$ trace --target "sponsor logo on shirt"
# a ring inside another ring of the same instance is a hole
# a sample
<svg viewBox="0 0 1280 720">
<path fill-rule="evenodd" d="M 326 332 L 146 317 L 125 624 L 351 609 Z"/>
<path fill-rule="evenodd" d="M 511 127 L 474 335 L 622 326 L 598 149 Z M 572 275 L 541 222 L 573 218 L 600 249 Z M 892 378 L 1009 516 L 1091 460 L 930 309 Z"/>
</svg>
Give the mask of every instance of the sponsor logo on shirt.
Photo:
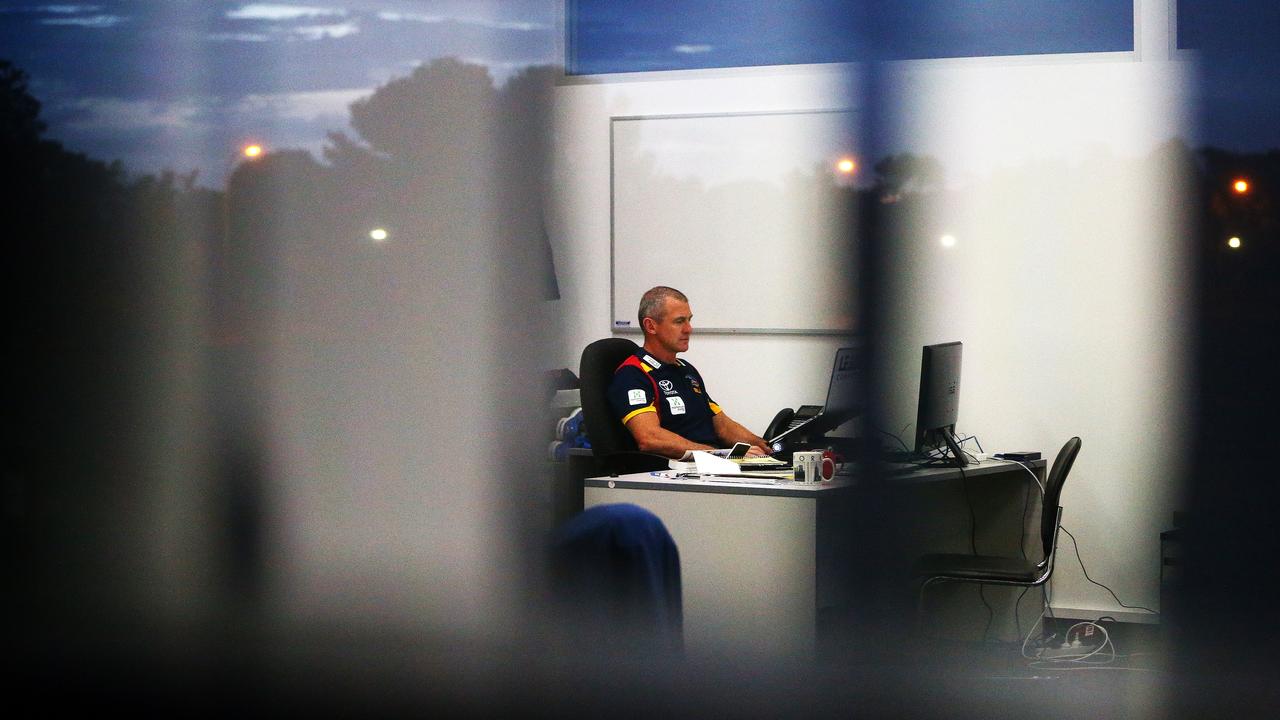
<svg viewBox="0 0 1280 720">
<path fill-rule="evenodd" d="M 641 389 L 633 389 L 628 391 L 628 399 L 629 405 L 643 405 L 647 402 L 644 391 Z"/>
<path fill-rule="evenodd" d="M 674 387 L 672 381 L 664 379 L 659 381 L 659 385 L 663 391 L 665 395 L 674 395 L 678 394 Z"/>
<path fill-rule="evenodd" d="M 666 397 L 666 399 L 670 406 L 671 415 L 680 415 L 685 414 L 686 408 L 682 399 L 678 396 Z"/>
</svg>

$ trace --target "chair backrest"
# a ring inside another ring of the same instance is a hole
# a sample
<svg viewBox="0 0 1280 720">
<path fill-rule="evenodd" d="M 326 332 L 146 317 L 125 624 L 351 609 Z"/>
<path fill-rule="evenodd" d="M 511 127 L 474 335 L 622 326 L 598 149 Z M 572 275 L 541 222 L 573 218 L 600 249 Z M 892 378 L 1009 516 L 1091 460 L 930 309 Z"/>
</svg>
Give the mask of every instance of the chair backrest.
<svg viewBox="0 0 1280 720">
<path fill-rule="evenodd" d="M 1044 555 L 1047 561 L 1053 550 L 1053 545 L 1057 530 L 1061 490 L 1082 444 L 1079 437 L 1074 437 L 1066 442 L 1055 458 L 1046 480 L 1041 515 L 1041 533 Z"/>
<path fill-rule="evenodd" d="M 584 425 L 595 456 L 602 458 L 617 452 L 634 451 L 638 449 L 633 437 L 614 417 L 607 402 L 607 391 L 617 366 L 640 348 L 632 341 L 625 338 L 607 338 L 592 342 L 583 351 L 580 362 L 580 394 Z"/>
</svg>

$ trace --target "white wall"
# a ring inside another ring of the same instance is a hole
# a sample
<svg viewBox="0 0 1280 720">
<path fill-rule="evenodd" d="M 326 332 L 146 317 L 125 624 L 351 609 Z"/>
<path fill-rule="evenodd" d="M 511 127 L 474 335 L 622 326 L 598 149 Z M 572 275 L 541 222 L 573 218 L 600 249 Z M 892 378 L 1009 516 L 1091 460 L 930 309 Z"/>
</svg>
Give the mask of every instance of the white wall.
<svg viewBox="0 0 1280 720">
<path fill-rule="evenodd" d="M 1173 169 L 1151 159 L 1154 149 L 1184 129 L 1183 64 L 1167 61 L 1163 5 L 1142 2 L 1137 52 L 1107 55 L 901 63 L 888 70 L 895 148 L 937 156 L 947 171 L 947 194 L 908 224 L 914 241 L 894 252 L 891 365 L 897 371 L 885 394 L 897 428 L 914 420 L 921 345 L 958 339 L 966 343 L 960 429 L 979 436 L 986 450 L 1033 449 L 1051 459 L 1068 437 L 1081 435 L 1084 447 L 1064 492 L 1064 523 L 1077 537 L 1091 577 L 1111 586 L 1126 604 L 1158 608 L 1158 532 L 1169 528 L 1180 487 L 1189 383 L 1185 372 L 1189 299 L 1185 264 L 1189 244 L 1178 218 L 1181 183 Z M 557 150 L 552 229 L 567 342 L 562 363 L 577 370 L 577 354 L 586 343 L 609 334 L 609 120 L 611 116 L 854 107 L 856 84 L 837 69 L 805 68 L 659 73 L 566 83 L 557 89 Z M 727 412 L 759 432 L 779 407 L 821 401 L 836 338 L 795 336 L 696 336 L 687 357 L 697 364 Z M 1086 581 L 1066 535 L 1051 594 L 1054 607 L 1120 612 L 1110 594 Z M 960 240 L 948 251 L 935 241 L 943 231 Z"/>
<path fill-rule="evenodd" d="M 986 450 L 1033 449 L 1052 457 L 1067 438 L 1078 434 L 1085 443 L 1062 497 L 1064 525 L 1077 536 L 1090 576 L 1110 586 L 1126 604 L 1158 608 L 1159 533 L 1171 527 L 1181 481 L 1189 387 L 1185 370 L 1189 316 L 1188 238 L 1180 216 L 1183 181 L 1158 148 L 1184 128 L 1182 64 L 1117 57 L 1108 61 L 1048 59 L 1042 62 L 908 63 L 891 72 L 901 144 L 940 159 L 949 173 L 949 190 L 905 228 L 904 247 L 894 251 L 895 335 L 888 366 L 899 371 L 888 400 L 903 424 L 914 417 L 914 399 L 905 392 L 916 379 L 920 345 L 960 338 L 966 345 L 960 414 L 962 431 L 979 435 Z M 1111 612 L 1122 610 L 1105 590 L 1087 582 L 1066 536 L 1053 586 L 1053 606 Z M 937 240 L 945 232 L 958 239 L 948 250 Z"/>
</svg>

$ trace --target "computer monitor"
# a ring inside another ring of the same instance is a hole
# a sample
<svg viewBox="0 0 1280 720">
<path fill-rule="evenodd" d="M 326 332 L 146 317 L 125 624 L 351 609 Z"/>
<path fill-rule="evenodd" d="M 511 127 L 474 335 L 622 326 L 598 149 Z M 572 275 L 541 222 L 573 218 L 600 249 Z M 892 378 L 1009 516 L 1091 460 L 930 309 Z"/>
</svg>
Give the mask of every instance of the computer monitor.
<svg viewBox="0 0 1280 720">
<path fill-rule="evenodd" d="M 865 354 L 860 348 L 848 347 L 838 349 L 836 353 L 825 403 L 822 411 L 806 429 L 806 434 L 812 438 L 834 429 L 863 412 L 862 383 L 864 370 Z"/>
<path fill-rule="evenodd" d="M 766 438 L 770 443 L 776 444 L 787 438 L 804 438 L 811 442 L 821 437 L 823 433 L 834 429 L 863 412 L 862 388 L 865 354 L 860 348 L 846 347 L 837 350 L 829 383 L 825 404 L 819 408 L 813 407 L 817 412 L 801 419 L 806 408 L 802 407 L 788 428 L 772 438 Z"/>
<path fill-rule="evenodd" d="M 923 346 L 915 438 L 915 453 L 924 454 L 945 443 L 950 455 L 946 462 L 961 468 L 969 463 L 960 447 L 954 432 L 959 407 L 962 342 L 957 342 Z"/>
</svg>

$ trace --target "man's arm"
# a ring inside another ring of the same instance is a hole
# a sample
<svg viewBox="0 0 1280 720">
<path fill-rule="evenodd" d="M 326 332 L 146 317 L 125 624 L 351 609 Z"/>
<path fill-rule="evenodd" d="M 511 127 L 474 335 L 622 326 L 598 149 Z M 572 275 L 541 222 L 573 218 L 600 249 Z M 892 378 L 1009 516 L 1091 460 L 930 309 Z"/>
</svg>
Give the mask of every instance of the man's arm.
<svg viewBox="0 0 1280 720">
<path fill-rule="evenodd" d="M 737 442 L 746 442 L 753 446 L 748 455 L 766 455 L 771 454 L 772 450 L 766 440 L 753 433 L 739 423 L 731 419 L 725 413 L 721 412 L 713 416 L 712 424 L 717 435 L 728 447 Z"/>
<path fill-rule="evenodd" d="M 660 454 L 675 459 L 682 457 L 687 450 L 713 450 L 711 446 L 693 442 L 678 434 L 662 428 L 656 412 L 644 412 L 634 416 L 626 423 L 626 427 L 631 433 L 641 451 Z"/>
</svg>

